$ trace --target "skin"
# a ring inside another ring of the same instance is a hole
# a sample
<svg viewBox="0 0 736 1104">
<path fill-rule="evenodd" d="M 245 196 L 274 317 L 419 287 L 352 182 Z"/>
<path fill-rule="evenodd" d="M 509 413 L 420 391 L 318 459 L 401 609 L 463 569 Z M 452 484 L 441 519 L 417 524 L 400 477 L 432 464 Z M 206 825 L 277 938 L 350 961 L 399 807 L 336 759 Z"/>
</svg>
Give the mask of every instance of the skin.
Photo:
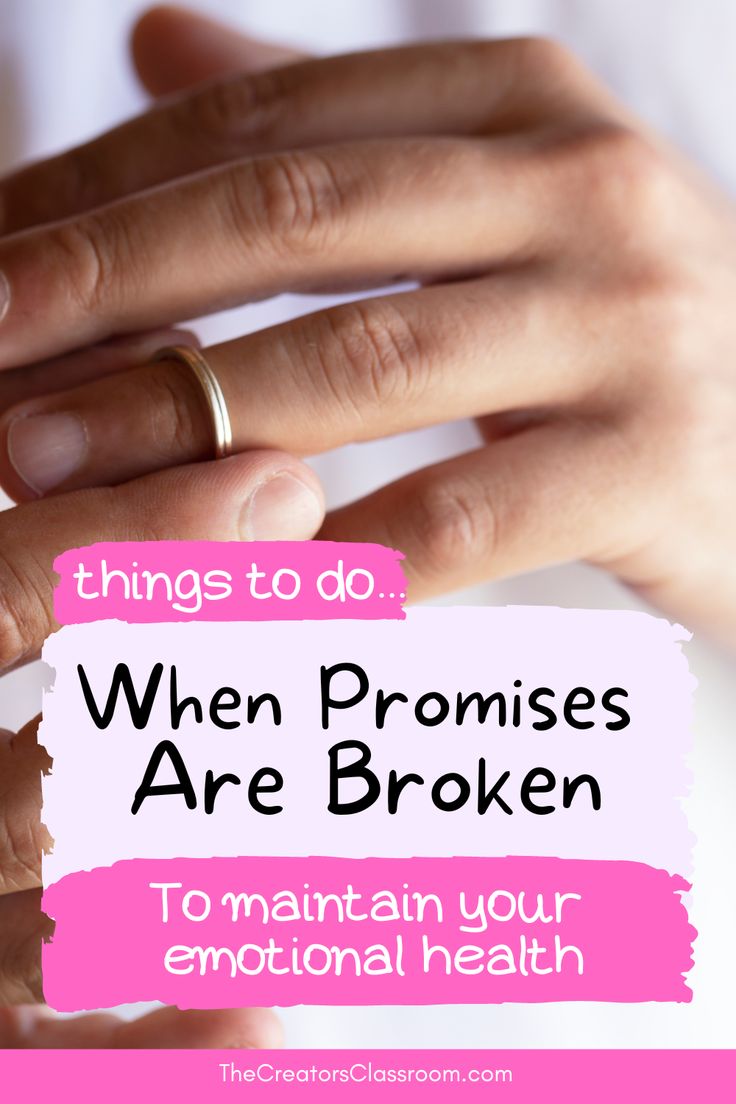
<svg viewBox="0 0 736 1104">
<path fill-rule="evenodd" d="M 736 576 L 733 571 L 736 378 L 733 370 L 736 222 L 732 205 L 673 151 L 635 121 L 580 64 L 555 44 L 538 40 L 436 44 L 243 72 L 256 48 L 227 32 L 219 67 L 229 75 L 163 99 L 147 114 L 79 149 L 21 171 L 0 186 L 6 235 L 0 243 L 0 268 L 10 285 L 10 303 L 0 327 L 0 364 L 11 369 L 128 331 L 138 331 L 285 291 L 341 290 L 410 279 L 419 289 L 351 303 L 206 350 L 229 404 L 237 448 L 278 447 L 300 455 L 456 418 L 477 418 L 483 444 L 468 454 L 416 472 L 329 516 L 321 537 L 381 541 L 405 550 L 413 600 L 557 562 L 581 558 L 611 570 L 672 616 L 732 640 L 736 634 Z M 211 455 L 211 436 L 201 396 L 180 364 L 161 363 L 18 404 L 0 422 L 0 480 L 19 501 L 35 494 L 14 469 L 7 436 L 17 419 L 50 412 L 71 413 L 83 425 L 86 443 L 80 465 L 50 492 L 121 480 Z M 172 11 L 150 15 L 133 40 L 144 78 L 164 92 L 192 54 L 192 24 Z M 217 27 L 207 23 L 205 62 L 197 77 L 218 70 Z M 168 59 L 153 81 L 151 38 Z"/>
<path fill-rule="evenodd" d="M 304 539 L 314 536 L 324 516 L 323 494 L 312 471 L 284 452 L 258 450 L 228 460 L 177 469 L 106 489 L 84 490 L 21 506 L 0 516 L 0 676 L 36 658 L 45 637 L 57 627 L 52 612 L 53 560 L 64 549 L 101 540 L 220 539 Z M 276 1047 L 282 1044 L 282 1027 L 272 1011 L 257 1009 L 191 1011 L 163 1008 L 129 1022 L 106 1012 L 60 1020 L 42 1005 L 41 946 L 53 933 L 53 925 L 41 911 L 41 855 L 53 843 L 41 819 L 41 777 L 51 769 L 51 761 L 37 740 L 38 716 L 16 734 L 0 730 L 0 1048 L 219 1048 Z M 197 343 L 187 330 L 158 329 L 123 336 L 62 356 L 1 373 L 0 408 L 144 364 L 161 345 Z M 255 510 L 256 501 L 276 480 L 281 488 L 276 505 L 283 505 L 284 475 L 289 492 L 290 511 Z M 190 68 L 207 64 L 207 53 L 190 51 Z M 156 41 L 145 35 L 139 41 L 144 54 L 149 46 L 157 53 Z M 170 37 L 165 15 L 157 30 Z"/>
<path fill-rule="evenodd" d="M 52 606 L 54 558 L 63 550 L 101 540 L 243 539 L 253 494 L 259 494 L 270 476 L 287 474 L 294 479 L 312 483 L 319 497 L 315 479 L 299 462 L 283 454 L 262 451 L 213 463 L 177 468 L 112 488 L 83 490 L 20 506 L 0 514 L 0 674 L 9 671 L 36 657 L 46 636 L 55 628 Z M 130 1024 L 108 1014 L 59 1021 L 30 1002 L 42 1001 L 41 942 L 52 934 L 53 926 L 40 910 L 41 856 L 52 842 L 41 820 L 41 777 L 52 766 L 44 749 L 37 744 L 37 717 L 18 733 L 0 732 L 0 1047 L 231 1047 L 280 1045 L 280 1027 L 271 1013 L 261 1010 L 182 1012 L 175 1009 L 159 1010 Z M 291 537 L 310 537 L 320 524 L 320 515 L 305 532 L 292 531 Z"/>
<path fill-rule="evenodd" d="M 206 350 L 227 397 L 238 450 L 277 449 L 300 455 L 458 418 L 476 418 L 482 444 L 464 455 L 421 470 L 327 516 L 319 537 L 379 541 L 405 550 L 412 600 L 557 562 L 581 558 L 610 570 L 665 612 L 733 643 L 736 639 L 736 580 L 731 557 L 736 535 L 736 373 L 736 220 L 731 202 L 629 113 L 558 45 L 539 40 L 441 44 L 312 61 L 172 9 L 155 9 L 137 26 L 132 45 L 142 81 L 159 100 L 149 113 L 80 148 L 17 172 L 0 184 L 0 267 L 11 295 L 0 328 L 0 480 L 35 526 L 16 551 L 21 565 L 33 546 L 33 573 L 7 556 L 19 578 L 41 579 L 47 610 L 52 550 L 86 540 L 66 531 L 47 549 L 36 538 L 60 510 L 89 510 L 90 539 L 115 539 L 100 530 L 115 495 L 122 495 L 125 538 L 165 515 L 170 536 L 216 536 L 209 518 L 197 529 L 167 481 L 225 479 L 238 463 L 298 464 L 282 452 L 147 475 L 211 456 L 211 434 L 201 396 L 179 364 L 140 365 L 151 333 L 187 318 L 283 292 L 341 291 L 412 281 L 416 290 L 353 302 Z M 46 500 L 13 467 L 12 433 L 20 420 L 45 414 L 71 414 L 83 428 L 85 445 L 78 470 L 46 489 Z M 30 773 L 9 775 L 7 800 L 28 850 L 19 867 L 0 853 L 9 912 L 38 917 L 36 858 L 44 839 L 26 831 L 37 815 L 35 782 L 44 759 L 28 729 L 10 750 Z M 169 1038 L 167 1024 L 183 1038 L 211 1039 L 210 1030 L 252 1040 L 252 1020 L 186 1020 L 169 1009 L 140 1039 Z M 95 1017 L 75 1029 L 42 1017 L 27 1040 L 132 1038 Z M 39 996 L 37 965 L 10 989 L 13 1000 Z M 48 613 L 22 650 L 30 655 L 50 626 Z M 19 1038 L 14 1013 L 6 1013 L 6 1040 Z M 108 339 L 132 334 L 136 355 Z"/>
</svg>

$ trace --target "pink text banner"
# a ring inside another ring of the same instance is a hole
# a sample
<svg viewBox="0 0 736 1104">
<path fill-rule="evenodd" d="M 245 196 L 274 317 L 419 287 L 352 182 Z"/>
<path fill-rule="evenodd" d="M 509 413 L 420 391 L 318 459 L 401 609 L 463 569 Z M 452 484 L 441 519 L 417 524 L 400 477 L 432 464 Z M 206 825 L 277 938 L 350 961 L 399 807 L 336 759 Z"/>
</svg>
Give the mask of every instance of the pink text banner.
<svg viewBox="0 0 736 1104">
<path fill-rule="evenodd" d="M 69 875 L 45 891 L 43 908 L 57 922 L 53 941 L 45 946 L 42 962 L 46 1000 L 60 1011 L 76 1011 L 152 999 L 189 1008 L 308 1004 L 413 1004 L 578 1001 L 690 1001 L 692 994 L 683 977 L 690 967 L 693 935 L 680 895 L 690 887 L 683 879 L 640 863 L 540 858 L 430 858 L 353 860 L 316 857 L 136 860 Z"/>
<path fill-rule="evenodd" d="M 65 551 L 53 564 L 60 578 L 54 594 L 54 611 L 59 624 L 77 624 L 112 619 L 132 623 L 153 623 L 177 621 L 282 621 L 356 619 L 367 620 L 402 619 L 407 586 L 400 564 L 403 554 L 376 544 L 321 542 L 195 542 L 161 541 L 153 542 L 109 542 Z"/>
</svg>

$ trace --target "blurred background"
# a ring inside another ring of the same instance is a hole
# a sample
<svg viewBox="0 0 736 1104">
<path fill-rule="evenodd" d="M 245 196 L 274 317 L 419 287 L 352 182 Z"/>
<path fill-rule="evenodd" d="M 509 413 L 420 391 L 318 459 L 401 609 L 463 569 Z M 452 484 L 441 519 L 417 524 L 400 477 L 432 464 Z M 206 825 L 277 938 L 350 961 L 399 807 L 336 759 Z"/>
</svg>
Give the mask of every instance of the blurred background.
<svg viewBox="0 0 736 1104">
<path fill-rule="evenodd" d="M 733 45 L 736 41 L 736 4 L 728 0 L 501 0 L 203 0 L 192 7 L 252 34 L 288 44 L 318 55 L 428 38 L 546 34 L 565 41 L 642 117 L 673 139 L 732 193 L 736 193 L 736 90 L 733 74 Z M 698 639 L 686 647 L 698 683 L 693 759 L 694 785 L 685 805 L 697 841 L 693 852 L 691 918 L 698 930 L 690 1006 L 573 1004 L 538 1006 L 383 1008 L 300 1008 L 284 1010 L 288 1046 L 301 1047 L 736 1047 L 736 954 L 732 949 L 736 903 L 736 736 L 734 720 L 736 663 Z M 125 0 L 0 0 L 0 167 L 2 171 L 76 143 L 145 108 L 146 100 L 136 81 L 126 52 L 131 25 L 148 4 Z M 472 446 L 475 432 L 470 424 L 457 424 L 340 450 L 313 462 L 326 486 L 330 506 L 356 498 L 400 474 Z M 580 565 L 543 572 L 445 598 L 443 604 L 478 603 L 640 608 L 632 596 L 601 573 Z M 194 327 L 204 342 L 224 340 L 317 308 L 329 300 L 283 296 L 199 322 Z M 37 664 L 6 677 L 0 686 L 0 725 L 16 728 L 40 709 L 41 672 Z"/>
</svg>

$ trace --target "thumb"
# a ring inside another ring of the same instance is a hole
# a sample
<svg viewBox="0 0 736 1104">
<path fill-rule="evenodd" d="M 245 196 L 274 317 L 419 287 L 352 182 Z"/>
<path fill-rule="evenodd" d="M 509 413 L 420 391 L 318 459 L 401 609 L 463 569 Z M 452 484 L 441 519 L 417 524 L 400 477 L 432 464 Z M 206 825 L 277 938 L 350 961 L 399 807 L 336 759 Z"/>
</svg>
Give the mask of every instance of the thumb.
<svg viewBox="0 0 736 1104">
<path fill-rule="evenodd" d="M 176 92 L 211 78 L 242 70 L 257 71 L 299 60 L 305 54 L 283 45 L 265 42 L 233 31 L 230 27 L 193 12 L 175 6 L 163 5 L 148 10 L 134 26 L 131 38 L 131 50 L 136 71 L 146 90 L 156 97 Z"/>
</svg>

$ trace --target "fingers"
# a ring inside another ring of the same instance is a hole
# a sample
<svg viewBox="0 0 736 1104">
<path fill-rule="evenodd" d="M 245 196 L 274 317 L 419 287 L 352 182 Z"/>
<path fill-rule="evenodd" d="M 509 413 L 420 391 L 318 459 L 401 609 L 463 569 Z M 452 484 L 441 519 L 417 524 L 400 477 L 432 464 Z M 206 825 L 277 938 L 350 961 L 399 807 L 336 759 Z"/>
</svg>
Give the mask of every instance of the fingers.
<svg viewBox="0 0 736 1104">
<path fill-rule="evenodd" d="M 128 1048 L 197 1048 L 218 1049 L 241 1048 L 274 1048 L 282 1046 L 283 1034 L 280 1023 L 273 1011 L 262 1009 L 243 1009 L 182 1012 L 176 1009 L 166 1008 L 151 1013 L 147 1016 L 122 1025 L 117 1029 L 115 1045 Z"/>
<path fill-rule="evenodd" d="M 238 33 L 232 28 L 201 15 L 175 6 L 162 5 L 150 9 L 139 19 L 132 34 L 131 47 L 137 73 L 147 90 L 156 97 L 177 92 L 209 79 L 244 71 L 251 73 L 298 60 L 301 56 L 298 51 L 282 45 L 261 41 Z"/>
<path fill-rule="evenodd" d="M 576 559 L 604 559 L 634 545 L 645 522 L 643 506 L 636 507 L 637 476 L 629 457 L 622 449 L 616 428 L 580 421 L 552 422 L 415 473 L 329 515 L 318 538 L 339 541 L 374 541 L 403 550 L 411 602 L 494 579 Z"/>
<path fill-rule="evenodd" d="M 275 1047 L 281 1045 L 281 1026 L 273 1014 L 264 1010 L 242 1009 L 229 1011 L 185 1012 L 165 1008 L 129 1023 L 112 1016 L 100 1014 L 61 1021 L 50 1016 L 47 1011 L 15 1006 L 42 1000 L 41 949 L 53 932 L 53 923 L 41 912 L 40 857 L 50 840 L 40 824 L 40 779 L 51 761 L 36 741 L 37 717 L 15 737 L 5 733 L 0 736 L 0 1047 L 163 1047 L 178 1048 Z"/>
<path fill-rule="evenodd" d="M 98 1013 L 67 1019 L 58 1018 L 45 1006 L 38 1004 L 18 1004 L 0 1007 L 0 1047 L 7 1049 L 20 1049 L 61 1047 L 65 1049 L 83 1049 L 106 1046 L 105 1040 L 109 1040 L 121 1022 L 118 1017 L 108 1013 Z"/>
<path fill-rule="evenodd" d="M 172 1008 L 163 1008 L 128 1022 L 106 1012 L 65 1019 L 58 1018 L 42 1007 L 24 1006 L 15 1008 L 0 1008 L 0 1048 L 61 1048 L 68 1049 L 109 1048 L 220 1049 L 241 1048 L 270 1049 L 282 1046 L 283 1034 L 279 1021 L 273 1012 L 264 1009 L 200 1010 L 182 1011 Z"/>
<path fill-rule="evenodd" d="M 313 536 L 321 522 L 324 508 L 321 489 L 312 471 L 292 458 L 275 452 L 258 452 L 212 463 L 166 471 L 113 489 L 103 488 L 30 503 L 3 514 L 0 532 L 0 670 L 7 669 L 36 655 L 44 639 L 55 626 L 52 610 L 54 578 L 52 563 L 57 554 L 69 548 L 110 540 L 209 539 L 213 540 L 304 539 Z"/>
<path fill-rule="evenodd" d="M 51 762 L 44 748 L 39 746 L 37 740 L 38 717 L 16 735 L 8 735 L 0 739 L 0 896 L 36 888 L 40 885 L 41 854 L 49 849 L 51 841 L 47 831 L 41 823 L 41 776 L 49 772 Z"/>
<path fill-rule="evenodd" d="M 222 387 L 230 415 L 235 449 L 280 447 L 301 456 L 441 422 L 493 412 L 568 403 L 593 388 L 608 364 L 602 338 L 584 343 L 585 359 L 576 350 L 581 313 L 592 328 L 596 307 L 582 312 L 580 300 L 548 288 L 541 298 L 537 279 L 532 272 L 439 286 L 339 306 L 206 350 L 206 356 Z M 122 482 L 156 469 L 212 456 L 212 431 L 204 396 L 194 374 L 184 365 L 169 360 L 105 378 L 59 394 L 20 404 L 0 419 L 0 483 L 17 501 L 85 486 Z"/>
<path fill-rule="evenodd" d="M 304 291 L 380 284 L 400 278 L 421 280 L 441 274 L 457 276 L 513 258 L 517 263 L 542 247 L 559 224 L 562 199 L 517 147 L 470 140 L 408 140 L 360 143 L 243 162 L 129 199 L 74 220 L 7 238 L 0 245 L 0 263 L 7 303 L 0 322 L 0 366 L 6 368 L 98 341 L 112 333 L 141 331 L 287 290 Z"/>
<path fill-rule="evenodd" d="M 41 889 L 31 889 L 23 892 L 9 893 L 0 897 L 0 1014 L 3 1006 L 37 1002 L 42 1000 L 41 959 L 42 944 L 52 936 L 54 924 L 41 911 Z M 0 1018 L 0 1032 L 2 1032 L 2 1022 Z"/>
<path fill-rule="evenodd" d="M 179 329 L 175 330 L 159 330 L 112 340 L 56 358 L 0 373 L 0 413 L 22 401 L 70 389 L 95 378 L 120 372 L 146 362 L 163 346 L 174 344 L 197 345 L 197 337 L 189 331 Z"/>
<path fill-rule="evenodd" d="M 0 190 L 1 230 L 7 234 L 44 222 L 65 218 L 162 183 L 248 155 L 318 146 L 339 141 L 392 136 L 507 133 L 571 113 L 620 112 L 590 74 L 557 45 L 543 40 L 520 39 L 427 44 L 302 62 L 266 72 L 234 74 L 154 107 L 151 111 L 74 150 L 23 169 L 6 179 Z M 232 67 L 237 55 L 251 51 L 233 34 L 226 60 L 219 32 L 206 22 L 202 60 L 195 61 L 190 50 L 192 24 L 180 23 L 171 43 L 162 45 L 161 15 L 148 17 L 133 39 L 137 57 L 156 90 L 188 81 L 190 74 Z"/>
</svg>

